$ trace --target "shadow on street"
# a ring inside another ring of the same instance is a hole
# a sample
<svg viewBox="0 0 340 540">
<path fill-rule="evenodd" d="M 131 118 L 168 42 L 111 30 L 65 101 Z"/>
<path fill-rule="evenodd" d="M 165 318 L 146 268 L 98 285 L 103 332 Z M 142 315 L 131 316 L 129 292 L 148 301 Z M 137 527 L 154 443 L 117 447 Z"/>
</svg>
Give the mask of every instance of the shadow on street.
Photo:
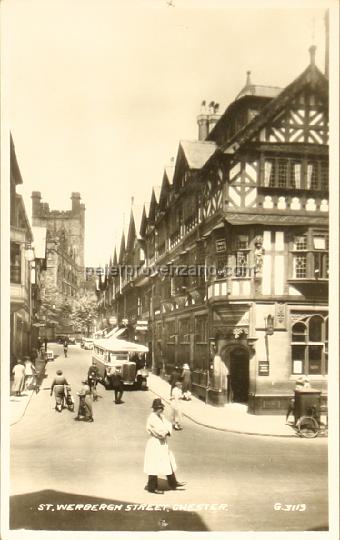
<svg viewBox="0 0 340 540">
<path fill-rule="evenodd" d="M 163 509 L 162 496 L 155 495 L 155 500 L 149 503 L 150 510 L 139 509 L 142 505 L 137 503 L 99 498 L 51 490 L 44 490 L 36 492 L 13 496 L 10 499 L 10 529 L 82 531 L 150 531 L 171 530 L 194 531 L 205 531 L 209 530 L 199 515 L 194 512 L 174 510 L 170 507 Z M 96 511 L 81 509 L 77 510 L 72 507 L 68 510 L 64 509 L 66 505 L 78 505 L 104 505 L 112 505 L 110 509 L 104 509 Z M 159 510 L 153 509 L 158 506 Z"/>
</svg>

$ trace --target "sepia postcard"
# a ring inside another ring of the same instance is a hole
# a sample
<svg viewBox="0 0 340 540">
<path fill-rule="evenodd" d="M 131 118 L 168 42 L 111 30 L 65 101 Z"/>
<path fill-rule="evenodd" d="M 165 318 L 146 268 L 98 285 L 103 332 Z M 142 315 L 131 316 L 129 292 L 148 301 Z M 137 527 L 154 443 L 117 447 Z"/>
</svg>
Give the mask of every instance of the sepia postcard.
<svg viewBox="0 0 340 540">
<path fill-rule="evenodd" d="M 243 539 L 277 538 L 338 540 L 339 536 L 339 300 L 339 4 L 334 0 L 238 0 L 2 0 L 1 8 L 1 537 L 5 540 L 51 538 L 191 537 Z"/>
</svg>

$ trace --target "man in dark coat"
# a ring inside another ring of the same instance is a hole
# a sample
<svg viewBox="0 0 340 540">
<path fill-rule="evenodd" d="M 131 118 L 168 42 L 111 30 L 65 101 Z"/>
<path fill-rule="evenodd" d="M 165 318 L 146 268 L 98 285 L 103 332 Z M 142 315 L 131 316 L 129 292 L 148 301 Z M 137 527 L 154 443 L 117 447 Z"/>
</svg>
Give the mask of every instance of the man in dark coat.
<svg viewBox="0 0 340 540">
<path fill-rule="evenodd" d="M 123 390 L 123 386 L 122 377 L 118 369 L 116 367 L 110 377 L 111 381 L 112 388 L 114 389 L 115 395 L 115 403 L 118 404 L 122 403 Z"/>
</svg>

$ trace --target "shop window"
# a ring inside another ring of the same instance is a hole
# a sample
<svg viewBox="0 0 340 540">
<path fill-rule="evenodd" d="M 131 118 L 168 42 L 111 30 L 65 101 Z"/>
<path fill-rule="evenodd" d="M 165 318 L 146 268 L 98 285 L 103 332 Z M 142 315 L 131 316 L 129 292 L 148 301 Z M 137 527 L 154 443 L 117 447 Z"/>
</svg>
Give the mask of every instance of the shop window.
<svg viewBox="0 0 340 540">
<path fill-rule="evenodd" d="M 191 319 L 187 318 L 179 321 L 179 337 L 180 343 L 188 343 L 190 340 L 190 320 Z"/>
<path fill-rule="evenodd" d="M 196 342 L 201 343 L 206 343 L 207 341 L 207 317 L 205 316 L 197 316 L 195 319 L 195 336 Z"/>
<path fill-rule="evenodd" d="M 291 344 L 292 370 L 292 374 L 321 375 L 325 375 L 328 371 L 328 317 L 319 314 L 305 315 L 301 314 L 301 320 L 297 321 L 292 324 Z"/>
</svg>

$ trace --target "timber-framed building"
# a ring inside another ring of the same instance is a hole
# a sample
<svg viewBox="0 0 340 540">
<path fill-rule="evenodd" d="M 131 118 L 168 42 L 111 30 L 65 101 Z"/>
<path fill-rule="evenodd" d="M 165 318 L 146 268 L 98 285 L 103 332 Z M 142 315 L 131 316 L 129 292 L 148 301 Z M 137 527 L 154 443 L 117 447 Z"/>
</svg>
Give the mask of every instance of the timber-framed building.
<svg viewBox="0 0 340 540">
<path fill-rule="evenodd" d="M 109 277 L 107 285 L 112 311 L 120 321 L 125 320 L 132 337 L 150 344 L 153 370 L 166 377 L 175 366 L 189 363 L 192 372 L 193 394 L 219 406 L 229 401 L 247 403 L 249 412 L 267 414 L 279 413 L 286 409 L 297 378 L 305 374 L 326 400 L 327 390 L 328 346 L 328 80 L 315 64 L 315 47 L 310 47 L 310 63 L 303 73 L 284 89 L 253 85 L 248 72 L 246 85 L 221 116 L 214 102 L 198 116 L 199 136 L 198 141 L 181 141 L 175 161 L 165 169 L 160 193 L 152 192 L 151 201 L 138 221 L 132 209 L 127 238 L 122 238 L 117 265 L 136 264 L 140 266 L 138 275 Z M 172 266 L 203 266 L 211 271 L 203 274 L 165 276 L 156 271 L 160 265 Z"/>
</svg>

